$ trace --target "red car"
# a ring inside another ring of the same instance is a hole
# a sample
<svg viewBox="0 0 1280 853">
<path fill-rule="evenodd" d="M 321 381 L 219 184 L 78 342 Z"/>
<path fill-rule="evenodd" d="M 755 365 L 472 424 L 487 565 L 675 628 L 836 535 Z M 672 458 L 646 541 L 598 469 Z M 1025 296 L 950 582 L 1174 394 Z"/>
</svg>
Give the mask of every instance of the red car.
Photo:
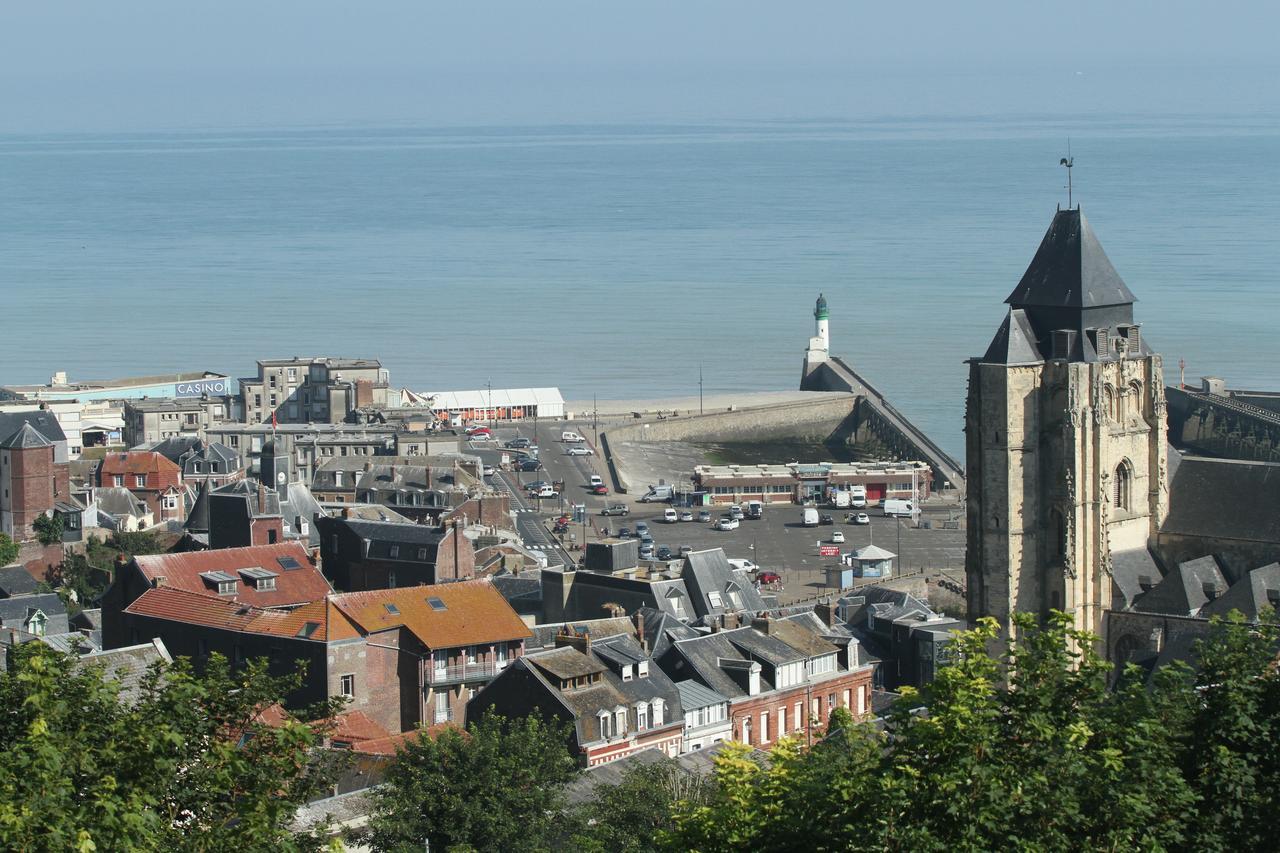
<svg viewBox="0 0 1280 853">
<path fill-rule="evenodd" d="M 607 495 L 609 492 L 607 487 L 603 484 L 598 484 L 590 488 L 590 493 L 594 495 Z"/>
<path fill-rule="evenodd" d="M 757 580 L 762 584 L 767 584 L 780 583 L 782 579 L 780 575 L 776 572 L 770 571 L 762 571 L 757 576 Z"/>
</svg>

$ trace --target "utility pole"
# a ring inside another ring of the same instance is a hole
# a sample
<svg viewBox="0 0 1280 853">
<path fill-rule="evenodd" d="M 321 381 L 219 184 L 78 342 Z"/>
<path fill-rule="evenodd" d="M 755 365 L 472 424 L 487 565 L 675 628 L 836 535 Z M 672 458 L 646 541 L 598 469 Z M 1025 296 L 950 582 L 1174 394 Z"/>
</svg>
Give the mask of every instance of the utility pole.
<svg viewBox="0 0 1280 853">
<path fill-rule="evenodd" d="M 699 413 L 704 415 L 703 394 L 703 371 L 701 363 L 699 366 Z"/>
<path fill-rule="evenodd" d="M 598 419 L 598 399 L 596 394 L 593 394 L 593 426 L 596 448 L 598 451 L 600 444 L 599 440 Z"/>
</svg>

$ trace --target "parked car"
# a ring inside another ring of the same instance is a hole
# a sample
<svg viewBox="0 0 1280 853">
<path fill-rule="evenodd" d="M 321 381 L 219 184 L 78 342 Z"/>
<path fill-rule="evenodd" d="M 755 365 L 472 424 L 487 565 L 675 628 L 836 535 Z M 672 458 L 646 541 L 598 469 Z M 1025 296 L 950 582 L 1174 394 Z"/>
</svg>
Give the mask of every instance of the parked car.
<svg viewBox="0 0 1280 853">
<path fill-rule="evenodd" d="M 732 516 L 726 515 L 721 517 L 715 526 L 717 530 L 725 531 L 737 529 L 740 525 L 739 520 L 735 519 Z"/>
<path fill-rule="evenodd" d="M 675 555 L 669 546 L 660 546 L 656 552 L 656 558 L 659 560 L 668 560 L 673 559 Z"/>
<path fill-rule="evenodd" d="M 868 525 L 870 522 L 869 515 L 864 512 L 855 513 L 852 520 L 854 524 L 861 525 Z"/>
<path fill-rule="evenodd" d="M 518 449 L 529 448 L 532 444 L 531 439 L 524 437 L 518 437 L 506 442 L 505 446 L 509 448 Z"/>
<path fill-rule="evenodd" d="M 471 442 L 485 442 L 494 440 L 492 434 L 488 430 L 484 430 L 468 435 Z"/>
<path fill-rule="evenodd" d="M 536 498 L 553 498 L 557 496 L 557 493 L 552 486 L 546 485 L 537 490 L 529 490 L 529 496 Z"/>
<path fill-rule="evenodd" d="M 781 576 L 777 572 L 765 570 L 758 573 L 756 579 L 762 584 L 773 584 L 782 582 Z"/>
<path fill-rule="evenodd" d="M 641 547 L 647 546 L 655 547 L 655 541 L 651 535 L 646 533 L 639 536 L 639 540 L 641 544 Z"/>
<path fill-rule="evenodd" d="M 524 488 L 529 491 L 537 490 L 552 484 L 547 481 L 538 480 L 525 484 Z"/>
<path fill-rule="evenodd" d="M 644 536 L 649 534 L 649 527 L 647 523 L 642 521 L 636 523 L 635 530 L 637 536 Z"/>
<path fill-rule="evenodd" d="M 834 544 L 845 543 L 845 536 L 843 532 L 839 530 L 834 530 L 829 540 Z"/>
<path fill-rule="evenodd" d="M 542 466 L 540 461 L 536 459 L 529 459 L 521 462 L 520 465 L 520 471 L 525 472 L 530 472 L 540 470 Z"/>
<path fill-rule="evenodd" d="M 566 455 L 571 456 L 590 456 L 594 454 L 594 452 L 591 448 L 584 445 L 576 445 L 569 447 L 566 451 Z"/>
<path fill-rule="evenodd" d="M 653 559 L 655 555 L 655 547 L 651 541 L 647 543 L 642 543 L 639 548 L 639 557 L 642 559 Z"/>
<path fill-rule="evenodd" d="M 749 572 L 754 572 L 760 569 L 753 561 L 746 559 L 730 558 L 726 561 L 736 570 L 745 570 Z"/>
<path fill-rule="evenodd" d="M 693 552 L 693 548 L 688 545 L 681 545 L 679 548 L 679 555 L 683 557 Z"/>
<path fill-rule="evenodd" d="M 679 520 L 682 522 L 694 522 L 694 514 L 690 511 L 682 511 L 679 516 Z"/>
<path fill-rule="evenodd" d="M 487 464 L 483 466 L 482 471 L 483 476 L 488 477 L 495 475 L 497 473 L 497 469 L 493 466 Z"/>
<path fill-rule="evenodd" d="M 699 511 L 697 521 L 704 523 L 708 523 L 712 521 L 712 516 L 710 511 L 706 510 Z"/>
<path fill-rule="evenodd" d="M 617 534 L 618 538 L 626 539 L 632 537 L 632 531 L 627 527 L 620 527 Z"/>
<path fill-rule="evenodd" d="M 624 504 L 611 504 L 603 508 L 600 514 L 603 516 L 625 516 L 629 514 L 629 508 Z"/>
<path fill-rule="evenodd" d="M 594 495 L 600 496 L 609 495 L 609 489 L 603 483 L 599 483 L 590 487 L 589 492 Z"/>
<path fill-rule="evenodd" d="M 745 513 L 741 507 L 735 504 L 730 506 L 726 512 L 734 519 L 741 520 L 745 517 Z"/>
<path fill-rule="evenodd" d="M 822 514 L 820 517 L 820 525 L 834 525 L 834 518 L 829 514 Z"/>
<path fill-rule="evenodd" d="M 593 487 L 605 484 L 603 480 L 599 475 L 591 475 L 588 481 L 588 485 Z"/>
<path fill-rule="evenodd" d="M 664 510 L 663 519 L 665 523 L 675 523 L 679 521 L 679 512 L 673 508 L 668 508 Z"/>
<path fill-rule="evenodd" d="M 481 425 L 473 425 L 466 428 L 465 433 L 468 437 L 474 436 L 482 433 L 487 434 L 491 434 L 491 431 L 489 427 Z"/>
</svg>

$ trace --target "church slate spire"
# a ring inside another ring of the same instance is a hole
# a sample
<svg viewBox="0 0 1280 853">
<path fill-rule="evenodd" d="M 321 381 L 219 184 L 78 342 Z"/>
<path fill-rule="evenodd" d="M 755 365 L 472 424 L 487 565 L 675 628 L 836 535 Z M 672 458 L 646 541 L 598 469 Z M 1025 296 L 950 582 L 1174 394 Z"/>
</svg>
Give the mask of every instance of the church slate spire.
<svg viewBox="0 0 1280 853">
<path fill-rule="evenodd" d="M 1077 208 L 1057 212 L 1036 253 L 1022 278 L 1005 302 L 1015 308 L 1062 308 L 1089 309 L 1120 305 L 1132 305 L 1137 299 L 1124 283 L 1105 253 L 1081 210 Z"/>
</svg>

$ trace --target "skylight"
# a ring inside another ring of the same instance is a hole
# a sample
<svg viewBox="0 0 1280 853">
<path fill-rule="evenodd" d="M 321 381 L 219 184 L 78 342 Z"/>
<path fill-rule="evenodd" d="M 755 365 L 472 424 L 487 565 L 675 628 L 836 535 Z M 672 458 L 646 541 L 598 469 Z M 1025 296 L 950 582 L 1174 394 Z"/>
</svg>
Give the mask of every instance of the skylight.
<svg viewBox="0 0 1280 853">
<path fill-rule="evenodd" d="M 312 621 L 308 621 L 300 628 L 296 635 L 297 637 L 304 638 L 310 638 L 317 630 L 320 626 L 320 623 Z"/>
<path fill-rule="evenodd" d="M 428 598 L 427 601 L 433 610 L 438 611 L 443 611 L 447 609 L 445 603 L 438 597 L 433 596 Z"/>
<path fill-rule="evenodd" d="M 386 603 L 384 606 L 387 612 L 392 615 L 398 615 L 400 612 L 397 605 L 393 603 Z"/>
<path fill-rule="evenodd" d="M 275 558 L 277 562 L 283 570 L 288 571 L 299 569 L 301 566 L 297 560 L 289 555 Z"/>
</svg>

